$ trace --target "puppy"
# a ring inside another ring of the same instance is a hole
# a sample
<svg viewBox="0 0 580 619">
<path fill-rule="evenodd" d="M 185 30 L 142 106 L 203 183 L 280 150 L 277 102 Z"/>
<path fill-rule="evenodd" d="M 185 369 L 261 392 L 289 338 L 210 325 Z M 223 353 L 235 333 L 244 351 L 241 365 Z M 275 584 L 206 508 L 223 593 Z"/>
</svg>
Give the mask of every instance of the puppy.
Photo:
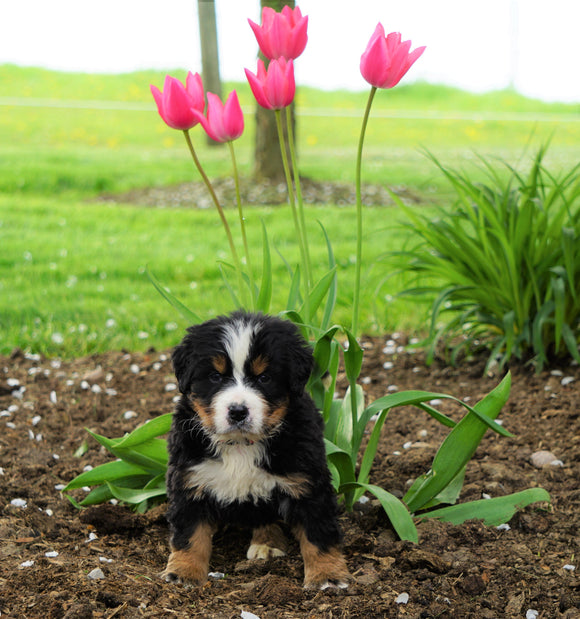
<svg viewBox="0 0 580 619">
<path fill-rule="evenodd" d="M 279 523 L 284 522 L 290 527 L 299 544 L 304 563 L 304 586 L 308 588 L 345 587 L 350 579 L 347 567 L 339 548 L 341 534 L 337 520 L 337 503 L 326 462 L 322 418 L 305 389 L 313 364 L 312 351 L 291 322 L 260 314 L 237 312 L 189 328 L 182 342 L 175 349 L 172 359 L 181 394 L 174 416 L 168 442 L 169 458 L 167 485 L 171 553 L 163 576 L 170 582 L 180 581 L 200 585 L 206 582 L 212 546 L 212 536 L 220 525 L 234 523 L 253 528 L 253 534 L 247 557 L 251 559 L 266 559 L 286 554 L 286 542 Z"/>
</svg>

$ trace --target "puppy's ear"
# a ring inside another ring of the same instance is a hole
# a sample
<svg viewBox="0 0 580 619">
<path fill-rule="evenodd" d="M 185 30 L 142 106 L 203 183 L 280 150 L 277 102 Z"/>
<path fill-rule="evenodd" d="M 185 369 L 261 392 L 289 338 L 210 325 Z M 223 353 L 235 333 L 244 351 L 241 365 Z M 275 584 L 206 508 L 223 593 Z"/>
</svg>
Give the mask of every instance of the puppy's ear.
<svg viewBox="0 0 580 619">
<path fill-rule="evenodd" d="M 300 396 L 303 392 L 310 376 L 314 365 L 312 349 L 300 336 L 292 344 L 288 349 L 290 389 L 293 394 Z"/>
<path fill-rule="evenodd" d="M 174 370 L 178 383 L 179 389 L 182 393 L 188 395 L 193 377 L 196 361 L 196 356 L 193 345 L 191 332 L 189 333 L 175 349 L 172 354 L 172 361 Z"/>
</svg>

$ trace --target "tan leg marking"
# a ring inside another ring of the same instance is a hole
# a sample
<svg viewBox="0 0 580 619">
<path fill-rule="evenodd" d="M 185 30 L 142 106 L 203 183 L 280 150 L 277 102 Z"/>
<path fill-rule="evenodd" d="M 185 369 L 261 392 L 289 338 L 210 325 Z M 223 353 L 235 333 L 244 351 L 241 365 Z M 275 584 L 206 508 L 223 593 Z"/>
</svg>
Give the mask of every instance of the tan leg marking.
<svg viewBox="0 0 580 619">
<path fill-rule="evenodd" d="M 208 524 L 199 524 L 191 537 L 188 548 L 181 550 L 172 550 L 166 567 L 162 575 L 168 582 L 180 581 L 197 585 L 203 585 L 207 578 L 212 547 L 212 538 L 215 528 Z"/>
<path fill-rule="evenodd" d="M 344 558 L 340 550 L 335 547 L 323 552 L 316 546 L 309 541 L 303 527 L 296 527 L 293 531 L 299 543 L 304 563 L 304 588 L 325 588 L 330 586 L 346 587 L 351 578 Z"/>
<path fill-rule="evenodd" d="M 287 550 L 287 541 L 280 527 L 276 524 L 272 524 L 258 527 L 254 530 L 250 546 L 247 552 L 247 558 L 251 560 L 260 559 L 268 559 L 285 555 Z"/>
</svg>

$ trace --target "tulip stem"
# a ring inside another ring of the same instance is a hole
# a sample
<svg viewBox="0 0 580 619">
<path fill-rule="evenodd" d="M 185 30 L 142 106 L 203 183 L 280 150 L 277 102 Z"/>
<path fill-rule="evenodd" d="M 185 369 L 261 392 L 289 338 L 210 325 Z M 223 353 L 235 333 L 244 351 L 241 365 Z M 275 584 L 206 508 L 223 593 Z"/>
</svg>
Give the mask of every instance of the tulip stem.
<svg viewBox="0 0 580 619">
<path fill-rule="evenodd" d="M 233 142 L 232 140 L 227 142 L 229 148 L 232 160 L 234 176 L 236 195 L 240 225 L 245 253 L 246 265 L 250 284 L 252 305 L 255 306 L 255 296 L 256 292 L 250 255 L 249 246 L 246 233 L 245 218 L 243 212 L 240 190 L 239 175 Z"/>
<path fill-rule="evenodd" d="M 307 269 L 305 274 L 307 285 L 307 289 L 310 290 L 312 283 L 312 270 L 304 211 L 303 199 L 301 189 L 300 177 L 297 162 L 294 135 L 292 123 L 291 106 L 286 106 L 286 121 L 288 136 L 288 144 L 290 153 L 296 193 L 296 197 L 298 205 L 298 212 L 306 260 L 305 265 Z"/>
<path fill-rule="evenodd" d="M 373 86 L 370 91 L 369 96 L 363 118 L 357 153 L 355 178 L 357 235 L 356 246 L 355 281 L 354 290 L 353 305 L 352 334 L 356 338 L 358 334 L 359 309 L 361 278 L 362 248 L 363 223 L 361 181 L 362 153 L 365 134 L 372 104 L 377 88 Z"/>
<path fill-rule="evenodd" d="M 296 233 L 298 237 L 300 251 L 305 280 L 306 280 L 308 271 L 304 237 L 301 228 L 298 213 L 296 207 L 296 202 L 292 179 L 285 144 L 281 115 L 281 111 L 276 108 L 275 115 L 282 159 L 288 191 L 290 204 L 293 216 Z M 310 323 L 309 302 L 309 297 L 310 289 L 307 282 L 304 297 L 304 307 L 306 315 L 306 320 Z"/>
<path fill-rule="evenodd" d="M 243 282 L 242 268 L 235 246 L 232 234 L 223 209 L 213 187 L 198 158 L 195 150 L 188 130 L 183 130 L 185 139 L 194 163 L 202 178 L 210 194 L 218 212 L 226 233 L 232 256 L 238 275 L 240 293 L 245 296 L 244 293 L 245 288 Z"/>
</svg>

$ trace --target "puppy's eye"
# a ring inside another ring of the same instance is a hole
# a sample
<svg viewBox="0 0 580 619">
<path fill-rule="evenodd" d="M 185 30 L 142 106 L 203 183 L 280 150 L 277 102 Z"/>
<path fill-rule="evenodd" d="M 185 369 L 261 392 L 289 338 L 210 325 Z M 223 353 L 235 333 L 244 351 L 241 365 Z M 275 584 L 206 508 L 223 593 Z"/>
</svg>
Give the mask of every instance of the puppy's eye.
<svg viewBox="0 0 580 619">
<path fill-rule="evenodd" d="M 219 384 L 221 383 L 223 379 L 223 375 L 216 371 L 215 372 L 211 372 L 208 377 L 209 381 L 214 384 Z"/>
<path fill-rule="evenodd" d="M 258 374 L 257 381 L 261 384 L 267 384 L 271 382 L 271 377 L 269 374 L 263 373 L 259 375 Z"/>
</svg>

